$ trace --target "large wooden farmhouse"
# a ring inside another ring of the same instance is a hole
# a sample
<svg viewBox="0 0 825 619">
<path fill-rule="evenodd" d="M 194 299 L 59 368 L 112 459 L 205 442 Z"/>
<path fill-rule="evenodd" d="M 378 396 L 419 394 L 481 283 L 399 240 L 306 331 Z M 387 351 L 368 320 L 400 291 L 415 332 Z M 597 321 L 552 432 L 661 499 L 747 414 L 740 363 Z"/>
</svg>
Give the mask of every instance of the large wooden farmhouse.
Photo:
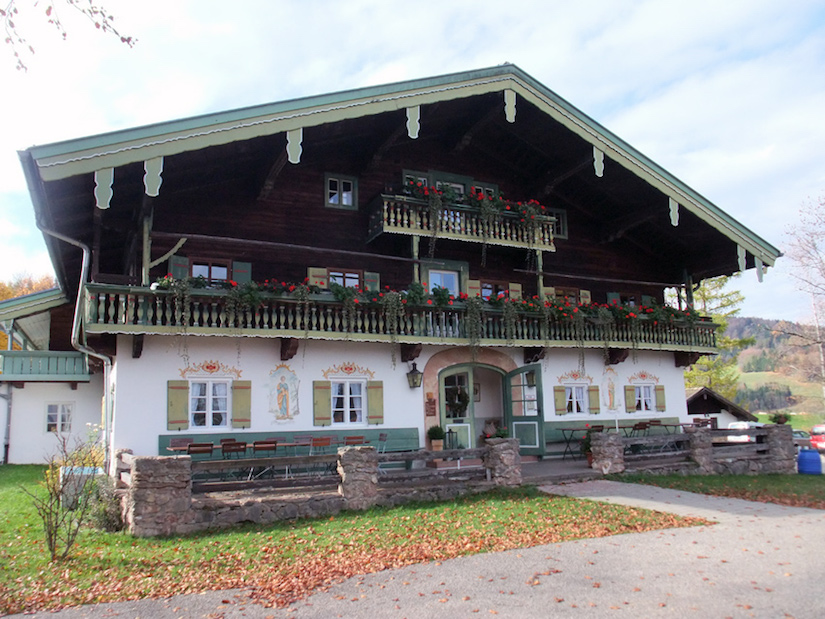
<svg viewBox="0 0 825 619">
<path fill-rule="evenodd" d="M 6 440 L 7 462 L 40 462 L 60 432 L 85 435 L 87 422 L 101 423 L 109 450 L 127 448 L 140 455 L 165 455 L 171 437 L 210 441 L 306 435 L 387 435 L 388 449 L 425 446 L 429 426 L 444 426 L 455 446 L 474 447 L 484 433 L 500 428 L 519 439 L 523 455 L 543 455 L 565 428 L 649 419 L 688 421 L 683 372 L 699 355 L 715 352 L 715 324 L 691 312 L 692 289 L 704 279 L 754 268 L 759 278 L 780 253 L 706 199 L 515 66 L 504 66 L 257 106 L 30 148 L 20 153 L 39 226 L 43 231 L 61 289 L 1 305 L 0 316 L 23 349 L 2 353 L 10 422 Z M 666 288 L 678 295 L 680 309 L 664 306 Z"/>
</svg>

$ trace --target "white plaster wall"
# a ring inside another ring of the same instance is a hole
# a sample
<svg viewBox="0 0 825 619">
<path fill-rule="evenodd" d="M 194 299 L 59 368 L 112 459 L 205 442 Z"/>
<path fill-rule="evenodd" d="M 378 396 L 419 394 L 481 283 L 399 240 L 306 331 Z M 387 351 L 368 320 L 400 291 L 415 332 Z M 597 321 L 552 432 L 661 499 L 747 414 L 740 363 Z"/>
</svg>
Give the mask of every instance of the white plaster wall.
<svg viewBox="0 0 825 619">
<path fill-rule="evenodd" d="M 675 366 L 673 352 L 638 351 L 635 356 L 631 354 L 624 362 L 615 365 L 605 366 L 601 350 L 586 351 L 584 359 L 584 375 L 593 382 L 583 381 L 600 387 L 600 412 L 597 416 L 587 413 L 555 415 L 553 387 L 564 384 L 562 377 L 579 368 L 579 353 L 575 350 L 550 350 L 542 362 L 545 421 L 552 422 L 585 421 L 589 423 L 611 424 L 618 420 L 619 426 L 650 418 L 677 417 L 680 423 L 691 423 L 687 410 L 684 383 L 684 369 Z M 650 383 L 664 385 L 665 389 L 666 408 L 665 412 L 625 412 L 624 385 L 633 384 L 631 378 L 643 372 L 647 373 L 651 378 Z M 614 399 L 612 408 L 608 400 L 608 383 L 610 379 L 614 384 Z"/>
<path fill-rule="evenodd" d="M 182 370 L 209 361 L 216 361 L 240 373 L 240 379 L 252 381 L 252 421 L 249 430 L 228 430 L 233 433 L 254 432 L 311 432 L 315 427 L 312 422 L 312 381 L 325 379 L 324 372 L 349 361 L 372 373 L 372 379 L 384 381 L 384 425 L 363 425 L 364 429 L 414 427 L 419 430 L 420 445 L 424 444 L 425 421 L 424 404 L 426 389 L 410 389 L 405 378 L 410 365 L 399 360 L 393 368 L 389 344 L 375 344 L 346 341 L 302 341 L 294 358 L 285 362 L 280 361 L 280 339 L 271 339 L 158 336 L 146 338 L 141 358 L 133 360 L 131 338 L 123 335 L 118 340 L 118 354 L 113 374 L 118 377 L 114 401 L 113 447 L 129 448 L 139 455 L 157 455 L 158 435 L 168 434 L 166 418 L 167 381 L 182 379 Z M 583 414 L 555 416 L 552 386 L 559 384 L 559 377 L 579 367 L 579 353 L 574 349 L 550 350 L 542 362 L 543 399 L 546 422 L 579 421 L 623 424 L 641 419 L 667 416 L 688 423 L 682 369 L 675 366 L 673 353 L 640 352 L 617 365 L 605 367 L 601 350 L 586 351 L 584 371 L 603 390 L 600 415 Z M 645 372 L 665 387 L 666 413 L 625 413 L 623 387 L 639 372 Z M 300 411 L 294 419 L 281 421 L 269 412 L 270 373 L 283 363 L 299 378 L 298 398 Z M 426 347 L 416 362 L 422 369 L 433 355 L 450 347 Z M 522 349 L 505 347 L 497 349 L 521 367 Z M 491 404 L 500 401 L 501 394 L 483 393 L 478 413 L 484 413 L 485 400 Z M 611 409 L 606 397 L 606 378 L 614 380 L 615 403 Z M 189 428 L 187 434 L 214 434 L 217 430 Z"/>
<path fill-rule="evenodd" d="M 241 372 L 240 379 L 252 381 L 252 426 L 247 430 L 226 430 L 233 433 L 254 432 L 311 432 L 314 428 L 312 410 L 312 381 L 325 379 L 323 372 L 346 362 L 352 362 L 373 373 L 372 379 L 384 381 L 384 422 L 383 426 L 363 424 L 364 429 L 403 427 L 417 427 L 422 441 L 424 424 L 422 389 L 410 390 L 407 380 L 408 364 L 398 361 L 393 368 L 390 345 L 343 342 L 301 341 L 296 357 L 284 363 L 280 359 L 280 339 L 237 338 L 153 336 L 145 339 L 142 355 L 138 360 L 131 357 L 131 337 L 122 335 L 118 340 L 118 353 L 116 361 L 117 387 L 114 402 L 116 420 L 113 426 L 113 448 L 130 448 L 138 455 L 157 455 L 158 435 L 167 433 L 167 380 L 182 380 L 181 371 L 188 366 L 195 366 L 206 361 L 216 361 Z M 283 364 L 288 366 L 299 378 L 299 414 L 292 420 L 276 421 L 274 414 L 268 412 L 270 372 Z M 199 430 L 190 428 L 186 435 L 217 433 L 216 429 Z"/>
<path fill-rule="evenodd" d="M 72 402 L 74 407 L 71 430 L 68 436 L 70 447 L 78 441 L 85 441 L 88 437 L 90 429 L 87 424 L 102 424 L 103 374 L 94 374 L 89 383 L 78 383 L 77 390 L 72 390 L 68 383 L 26 383 L 25 388 L 12 388 L 11 427 L 9 449 L 9 464 L 43 464 L 53 455 L 57 454 L 58 444 L 56 434 L 46 431 L 46 404 Z"/>
</svg>

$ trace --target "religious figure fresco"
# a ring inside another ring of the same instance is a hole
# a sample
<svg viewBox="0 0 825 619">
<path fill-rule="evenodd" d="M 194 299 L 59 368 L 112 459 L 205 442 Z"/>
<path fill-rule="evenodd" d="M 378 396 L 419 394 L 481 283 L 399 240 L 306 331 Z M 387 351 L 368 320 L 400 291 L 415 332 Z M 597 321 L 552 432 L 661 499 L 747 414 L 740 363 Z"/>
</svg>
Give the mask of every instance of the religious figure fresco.
<svg viewBox="0 0 825 619">
<path fill-rule="evenodd" d="M 299 414 L 298 395 L 299 380 L 297 376 L 288 365 L 282 364 L 271 371 L 268 384 L 269 398 L 269 411 L 274 417 L 274 421 L 288 421 L 293 419 Z"/>
</svg>

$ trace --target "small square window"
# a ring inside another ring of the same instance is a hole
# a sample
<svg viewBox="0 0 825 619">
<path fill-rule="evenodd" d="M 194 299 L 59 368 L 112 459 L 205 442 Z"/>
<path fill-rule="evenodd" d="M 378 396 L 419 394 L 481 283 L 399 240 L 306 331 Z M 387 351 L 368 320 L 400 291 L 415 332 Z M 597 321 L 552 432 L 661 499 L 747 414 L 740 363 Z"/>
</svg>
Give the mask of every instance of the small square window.
<svg viewBox="0 0 825 619">
<path fill-rule="evenodd" d="M 332 425 L 360 425 L 365 421 L 365 408 L 364 404 L 365 394 L 365 382 L 361 380 L 344 380 L 331 382 L 332 402 Z"/>
<path fill-rule="evenodd" d="M 459 285 L 459 275 L 458 271 L 429 269 L 429 290 L 432 291 L 437 287 L 447 289 L 453 296 L 458 297 L 460 292 Z"/>
<path fill-rule="evenodd" d="M 73 403 L 53 403 L 47 404 L 46 425 L 46 431 L 58 434 L 69 433 L 71 430 L 71 422 L 73 407 Z"/>
<path fill-rule="evenodd" d="M 573 385 L 569 386 L 565 386 L 565 392 L 567 412 L 570 413 L 582 413 L 587 412 L 588 408 L 587 394 L 587 390 L 586 386 L 580 385 Z"/>
<path fill-rule="evenodd" d="M 652 385 L 640 385 L 635 387 L 635 397 L 636 399 L 635 410 L 640 411 L 655 411 L 654 388 Z"/>
<path fill-rule="evenodd" d="M 325 179 L 326 187 L 326 207 L 339 208 L 351 210 L 357 210 L 357 182 L 355 178 L 338 175 L 327 174 Z"/>
</svg>

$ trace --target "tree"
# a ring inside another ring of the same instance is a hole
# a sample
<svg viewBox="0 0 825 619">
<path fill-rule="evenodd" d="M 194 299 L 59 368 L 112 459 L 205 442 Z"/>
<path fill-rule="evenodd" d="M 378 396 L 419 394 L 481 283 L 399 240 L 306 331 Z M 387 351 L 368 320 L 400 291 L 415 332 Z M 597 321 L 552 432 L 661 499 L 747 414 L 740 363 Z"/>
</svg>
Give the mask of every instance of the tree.
<svg viewBox="0 0 825 619">
<path fill-rule="evenodd" d="M 34 277 L 26 273 L 18 273 L 10 282 L 0 282 L 0 301 L 55 288 L 57 284 L 56 280 L 51 275 L 43 275 L 39 277 Z M 4 332 L 0 331 L 0 350 L 6 350 L 8 345 L 8 335 Z"/>
<path fill-rule="evenodd" d="M 55 28 L 65 41 L 68 35 L 58 14 L 57 5 L 61 2 L 84 15 L 94 24 L 95 28 L 118 37 L 120 41 L 131 47 L 137 42 L 133 37 L 121 35 L 114 25 L 114 17 L 100 4 L 92 0 L 42 0 L 29 3 L 23 2 L 23 10 L 37 11 L 42 19 Z M 19 29 L 20 6 L 18 0 L 8 0 L 5 8 L 0 8 L 0 13 L 6 33 L 5 43 L 10 45 L 18 70 L 28 70 L 21 54 L 27 52 L 32 55 L 36 51 Z"/>
<path fill-rule="evenodd" d="M 725 289 L 736 276 L 723 276 L 704 280 L 699 288 L 694 291 L 694 306 L 697 311 L 710 316 L 719 327 L 717 333 L 717 346 L 720 352 L 718 355 L 701 356 L 685 373 L 686 387 L 707 387 L 731 400 L 735 399 L 739 375 L 737 364 L 738 351 L 754 341 L 750 338 L 731 338 L 724 335 L 729 319 L 738 313 L 744 297 L 740 291 Z"/>
</svg>

